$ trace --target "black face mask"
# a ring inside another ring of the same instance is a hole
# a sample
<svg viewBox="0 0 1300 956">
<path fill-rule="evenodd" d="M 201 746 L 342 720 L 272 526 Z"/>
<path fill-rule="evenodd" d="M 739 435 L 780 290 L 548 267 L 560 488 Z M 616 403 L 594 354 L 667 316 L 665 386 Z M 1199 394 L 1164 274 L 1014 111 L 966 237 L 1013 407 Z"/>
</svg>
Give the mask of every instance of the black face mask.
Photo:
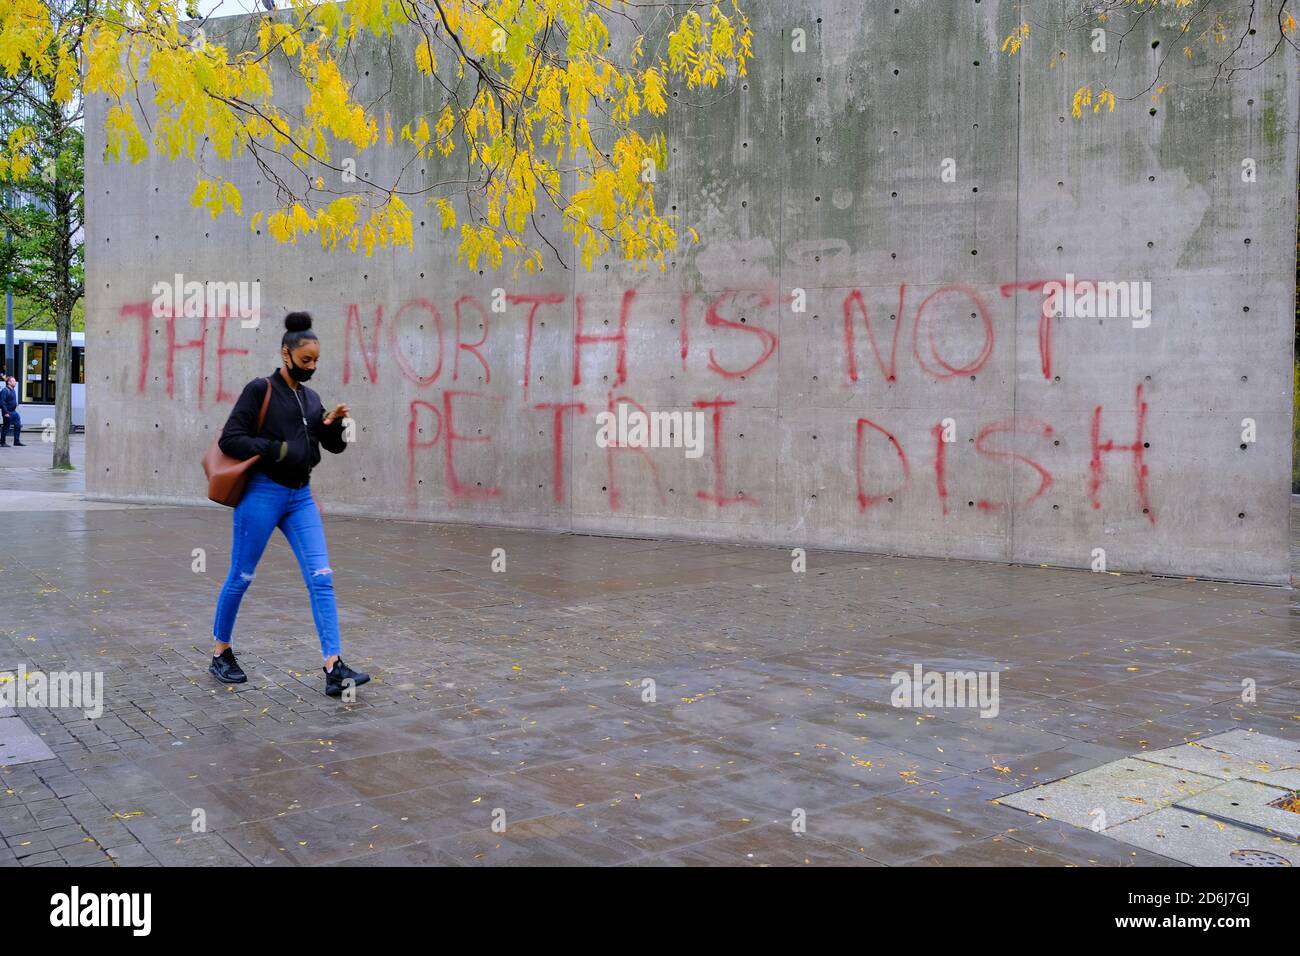
<svg viewBox="0 0 1300 956">
<path fill-rule="evenodd" d="M 296 365 L 291 353 L 289 359 L 289 374 L 295 381 L 302 382 L 306 382 L 313 376 L 315 369 L 302 368 Z"/>
</svg>

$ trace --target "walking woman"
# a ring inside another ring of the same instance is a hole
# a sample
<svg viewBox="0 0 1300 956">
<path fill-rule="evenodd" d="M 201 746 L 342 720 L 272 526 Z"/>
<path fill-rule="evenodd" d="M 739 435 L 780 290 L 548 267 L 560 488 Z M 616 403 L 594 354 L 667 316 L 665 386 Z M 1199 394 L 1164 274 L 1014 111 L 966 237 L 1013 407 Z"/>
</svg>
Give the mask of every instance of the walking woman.
<svg viewBox="0 0 1300 956">
<path fill-rule="evenodd" d="M 349 407 L 341 403 L 326 414 L 318 394 L 305 385 L 314 373 L 321 349 L 308 312 L 293 312 L 286 317 L 280 353 L 282 365 L 268 378 L 256 378 L 245 386 L 224 427 L 219 442 L 222 453 L 243 460 L 259 454 L 260 460 L 251 468 L 247 486 L 233 513 L 232 563 L 218 599 L 213 629 L 214 643 L 210 673 L 224 684 L 240 684 L 247 680 L 232 651 L 231 638 L 240 603 L 254 577 L 255 570 L 273 531 L 278 527 L 290 543 L 307 585 L 311 609 L 324 656 L 325 694 L 339 697 L 346 686 L 366 684 L 371 677 L 348 667 L 340 657 L 340 639 L 333 580 L 321 518 L 309 485 L 310 471 L 321 460 L 319 445 L 337 455 L 347 448 L 342 432 Z M 263 428 L 257 432 L 258 417 L 268 386 L 271 392 Z"/>
</svg>

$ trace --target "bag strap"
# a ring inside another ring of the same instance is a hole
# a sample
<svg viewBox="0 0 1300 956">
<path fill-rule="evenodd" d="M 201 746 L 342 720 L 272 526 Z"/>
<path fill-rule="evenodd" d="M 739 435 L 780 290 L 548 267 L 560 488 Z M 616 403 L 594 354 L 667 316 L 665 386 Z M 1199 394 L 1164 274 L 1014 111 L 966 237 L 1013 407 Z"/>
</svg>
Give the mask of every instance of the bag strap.
<svg viewBox="0 0 1300 956">
<path fill-rule="evenodd" d="M 261 406 L 258 419 L 257 430 L 256 434 L 260 434 L 263 427 L 268 410 L 272 386 L 272 381 L 271 377 L 266 377 L 267 387 Z"/>
</svg>

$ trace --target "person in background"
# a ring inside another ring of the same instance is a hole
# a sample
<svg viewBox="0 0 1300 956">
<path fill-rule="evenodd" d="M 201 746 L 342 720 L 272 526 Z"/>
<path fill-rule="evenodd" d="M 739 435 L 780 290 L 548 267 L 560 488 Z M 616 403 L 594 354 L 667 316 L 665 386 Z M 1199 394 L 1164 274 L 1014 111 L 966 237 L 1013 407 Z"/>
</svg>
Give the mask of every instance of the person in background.
<svg viewBox="0 0 1300 956">
<path fill-rule="evenodd" d="M 3 421 L 0 425 L 0 447 L 5 447 L 8 430 L 13 429 L 14 438 L 13 445 L 21 448 L 25 443 L 21 442 L 21 418 L 18 410 L 17 381 L 12 375 L 5 380 L 5 387 L 0 390 L 0 413 L 3 417 Z"/>
</svg>

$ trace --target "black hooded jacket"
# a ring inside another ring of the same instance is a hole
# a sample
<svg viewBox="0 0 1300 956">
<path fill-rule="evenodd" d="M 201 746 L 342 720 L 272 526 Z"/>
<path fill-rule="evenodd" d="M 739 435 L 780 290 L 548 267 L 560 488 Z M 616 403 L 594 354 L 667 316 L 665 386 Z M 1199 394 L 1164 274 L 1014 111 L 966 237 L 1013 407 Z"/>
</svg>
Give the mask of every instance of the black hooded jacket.
<svg viewBox="0 0 1300 956">
<path fill-rule="evenodd" d="M 278 370 L 271 377 L 272 391 L 265 421 L 260 434 L 255 430 L 267 383 L 266 377 L 254 379 L 245 386 L 222 430 L 219 446 L 226 455 L 242 460 L 257 455 L 263 456 L 253 468 L 286 487 L 301 488 L 308 484 L 311 470 L 321 460 L 320 445 L 335 454 L 343 452 L 347 445 L 343 437 L 344 422 L 340 417 L 327 426 L 323 424 L 325 410 L 317 393 L 300 382 L 295 395 Z M 283 441 L 289 448 L 283 460 L 276 462 Z"/>
</svg>

